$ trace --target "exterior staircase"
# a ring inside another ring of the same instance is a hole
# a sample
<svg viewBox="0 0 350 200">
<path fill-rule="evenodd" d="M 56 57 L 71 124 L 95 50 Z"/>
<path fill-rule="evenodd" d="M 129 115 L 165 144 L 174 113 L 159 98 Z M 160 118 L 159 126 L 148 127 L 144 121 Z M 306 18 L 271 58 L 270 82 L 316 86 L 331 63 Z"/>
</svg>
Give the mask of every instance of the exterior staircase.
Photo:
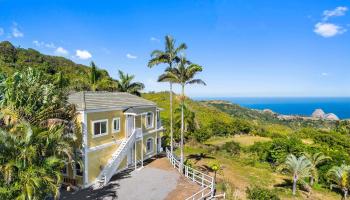
<svg viewBox="0 0 350 200">
<path fill-rule="evenodd" d="M 112 155 L 112 156 L 104 168 L 96 179 L 95 183 L 93 185 L 93 189 L 97 189 L 106 185 L 117 171 L 120 165 L 123 160 L 127 155 L 128 151 L 133 147 L 136 137 L 136 130 L 134 130 L 132 134 L 122 142 L 118 148 Z"/>
</svg>

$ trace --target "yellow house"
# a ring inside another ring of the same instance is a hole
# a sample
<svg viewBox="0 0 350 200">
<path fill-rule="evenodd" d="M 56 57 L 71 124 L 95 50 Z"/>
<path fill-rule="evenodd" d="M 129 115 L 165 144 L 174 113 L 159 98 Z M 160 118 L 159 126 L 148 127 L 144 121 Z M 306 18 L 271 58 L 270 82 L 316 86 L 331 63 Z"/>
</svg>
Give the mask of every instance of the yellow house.
<svg viewBox="0 0 350 200">
<path fill-rule="evenodd" d="M 82 162 L 77 162 L 71 167 L 69 164 L 63 171 L 64 181 L 84 188 L 91 186 L 99 186 L 107 184 L 113 175 L 129 167 L 143 167 L 143 161 L 157 154 L 161 151 L 161 139 L 163 129 L 160 118 L 160 109 L 152 102 L 137 96 L 132 95 L 128 93 L 112 92 L 79 92 L 70 95 L 68 101 L 72 104 L 76 105 L 78 112 L 78 119 L 81 124 L 82 130 L 81 144 L 82 149 L 75 154 L 80 157 Z"/>
</svg>

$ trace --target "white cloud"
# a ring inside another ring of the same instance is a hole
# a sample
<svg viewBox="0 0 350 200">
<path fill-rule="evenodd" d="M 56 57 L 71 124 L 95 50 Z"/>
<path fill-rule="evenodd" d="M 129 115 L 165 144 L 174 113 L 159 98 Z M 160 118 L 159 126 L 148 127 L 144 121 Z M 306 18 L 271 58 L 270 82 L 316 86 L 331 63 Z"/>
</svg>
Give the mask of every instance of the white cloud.
<svg viewBox="0 0 350 200">
<path fill-rule="evenodd" d="M 92 57 L 91 53 L 86 50 L 76 50 L 76 56 L 80 59 L 84 59 L 82 60 L 88 59 Z"/>
<path fill-rule="evenodd" d="M 18 27 L 17 23 L 13 23 L 12 30 L 12 36 L 16 38 L 19 38 L 24 36 L 23 32 L 20 31 Z"/>
<path fill-rule="evenodd" d="M 330 23 L 324 23 L 320 22 L 316 24 L 314 30 L 315 33 L 322 36 L 323 37 L 327 38 L 335 36 L 343 33 L 347 31 L 343 27 Z"/>
<path fill-rule="evenodd" d="M 44 42 L 42 41 L 34 40 L 33 43 L 35 46 L 40 47 L 52 48 L 56 48 L 55 44 L 51 42 L 49 43 Z"/>
<path fill-rule="evenodd" d="M 125 55 L 127 56 L 126 57 L 130 59 L 136 59 L 138 57 L 134 55 L 133 55 L 129 53 Z"/>
<path fill-rule="evenodd" d="M 55 51 L 55 54 L 60 55 L 68 55 L 68 51 L 62 47 L 58 47 Z"/>
<path fill-rule="evenodd" d="M 51 42 L 52 43 L 47 43 L 46 42 L 45 47 L 50 48 L 55 48 L 56 46 Z"/>
<path fill-rule="evenodd" d="M 0 27 L 0 36 L 4 34 L 4 29 Z"/>
<path fill-rule="evenodd" d="M 320 76 L 328 76 L 328 73 L 324 72 L 320 74 L 322 75 Z"/>
<path fill-rule="evenodd" d="M 333 10 L 326 10 L 323 12 L 323 16 L 324 16 L 323 20 L 327 20 L 332 17 L 340 16 L 344 16 L 348 10 L 348 8 L 343 6 L 340 6 L 338 7 Z"/>
<path fill-rule="evenodd" d="M 150 40 L 156 42 L 160 42 L 160 39 L 159 39 L 155 37 L 151 37 Z"/>
<path fill-rule="evenodd" d="M 38 47 L 42 46 L 42 42 L 40 42 L 36 40 L 35 41 L 34 39 L 33 44 Z"/>
</svg>

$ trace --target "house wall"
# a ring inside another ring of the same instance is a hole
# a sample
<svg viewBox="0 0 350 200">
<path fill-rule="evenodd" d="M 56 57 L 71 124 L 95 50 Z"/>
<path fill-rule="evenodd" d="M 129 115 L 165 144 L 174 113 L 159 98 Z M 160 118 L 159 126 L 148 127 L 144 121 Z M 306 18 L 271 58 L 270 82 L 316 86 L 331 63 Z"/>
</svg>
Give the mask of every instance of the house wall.
<svg viewBox="0 0 350 200">
<path fill-rule="evenodd" d="M 98 112 L 88 113 L 87 114 L 87 119 L 88 139 L 88 147 L 96 147 L 96 146 L 111 142 L 125 138 L 125 117 L 122 111 L 118 110 L 114 111 Z M 105 120 L 103 119 L 108 119 L 107 135 L 94 137 L 93 134 L 93 121 L 100 120 Z M 120 131 L 116 133 L 112 133 L 112 128 L 113 118 L 117 118 L 118 116 L 120 119 Z"/>
<path fill-rule="evenodd" d="M 144 135 L 143 137 L 143 142 L 142 141 L 142 140 L 136 141 L 136 153 L 137 151 L 136 157 L 137 161 L 141 161 L 142 157 L 141 155 L 143 154 L 143 158 L 144 160 L 157 154 L 157 133 L 159 138 L 160 136 L 161 138 L 162 134 L 161 132 L 152 132 L 154 133 L 149 133 Z M 147 150 L 147 139 L 148 139 L 151 138 L 153 139 L 153 151 L 148 153 Z M 142 142 L 143 144 L 142 146 Z"/>
<path fill-rule="evenodd" d="M 125 120 L 126 118 L 124 114 L 121 110 L 116 110 L 114 111 L 96 112 L 92 112 L 86 113 L 86 119 L 88 149 L 87 157 L 88 163 L 87 170 L 88 174 L 86 182 L 91 184 L 97 178 L 101 171 L 108 162 L 112 155 L 118 148 L 120 143 L 126 136 L 125 127 L 126 125 Z M 144 134 L 143 147 L 142 152 L 144 156 L 142 157 L 145 159 L 154 155 L 157 153 L 156 148 L 156 132 L 152 132 L 156 129 L 156 107 L 150 107 L 146 108 L 139 108 L 141 112 L 153 112 L 153 126 L 150 128 L 146 128 L 146 115 L 136 116 L 135 120 L 136 124 L 136 128 L 142 128 Z M 107 134 L 103 136 L 93 137 L 93 121 L 101 120 L 105 120 L 105 118 L 108 122 L 107 127 Z M 118 117 L 120 118 L 120 130 L 117 134 L 112 132 L 113 127 L 113 119 Z M 73 169 L 69 169 L 67 177 L 72 178 L 76 180 L 80 186 L 83 182 L 83 177 L 74 176 Z M 149 153 L 146 152 L 146 147 L 147 139 L 151 137 L 153 138 L 153 152 Z M 136 154 L 137 160 L 141 160 L 141 150 L 142 146 L 141 144 L 142 140 L 136 142 Z M 127 165 L 127 155 L 120 165 L 118 170 L 124 169 Z M 82 116 L 78 116 L 78 119 L 83 122 Z M 108 144 L 108 146 L 100 146 Z M 151 131 L 152 133 L 148 133 Z"/>
</svg>

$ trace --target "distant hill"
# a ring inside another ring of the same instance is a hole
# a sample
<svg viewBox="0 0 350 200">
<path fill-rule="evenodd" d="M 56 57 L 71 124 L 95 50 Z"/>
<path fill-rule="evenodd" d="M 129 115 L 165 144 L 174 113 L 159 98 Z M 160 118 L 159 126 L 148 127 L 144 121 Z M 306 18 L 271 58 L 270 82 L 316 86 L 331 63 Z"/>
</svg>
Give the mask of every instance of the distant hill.
<svg viewBox="0 0 350 200">
<path fill-rule="evenodd" d="M 319 119 L 319 120 L 296 117 L 288 119 L 281 119 L 279 114 L 273 112 L 269 110 L 265 110 L 263 111 L 245 108 L 233 103 L 225 101 L 219 101 L 213 100 L 211 101 L 202 101 L 203 104 L 207 104 L 208 106 L 212 106 L 223 112 L 227 113 L 233 117 L 249 120 L 253 120 L 258 122 L 261 124 L 278 124 L 287 126 L 294 129 L 297 128 L 309 127 L 318 128 L 328 128 L 326 129 L 332 128 L 336 125 L 336 121 L 325 120 Z"/>
<path fill-rule="evenodd" d="M 31 48 L 25 49 L 20 47 L 16 47 L 7 41 L 2 41 L 4 42 L 0 42 L 0 72 L 6 75 L 10 75 L 17 71 L 20 71 L 30 67 L 44 71 L 47 75 L 52 76 L 57 76 L 60 72 L 66 77 L 70 85 L 75 86 L 79 85 L 83 89 L 89 86 L 89 72 L 91 68 L 85 65 L 77 64 L 70 60 L 63 57 L 55 56 L 45 55 L 36 50 Z M 106 70 L 98 69 L 98 73 L 102 80 L 110 80 L 112 79 Z"/>
</svg>

